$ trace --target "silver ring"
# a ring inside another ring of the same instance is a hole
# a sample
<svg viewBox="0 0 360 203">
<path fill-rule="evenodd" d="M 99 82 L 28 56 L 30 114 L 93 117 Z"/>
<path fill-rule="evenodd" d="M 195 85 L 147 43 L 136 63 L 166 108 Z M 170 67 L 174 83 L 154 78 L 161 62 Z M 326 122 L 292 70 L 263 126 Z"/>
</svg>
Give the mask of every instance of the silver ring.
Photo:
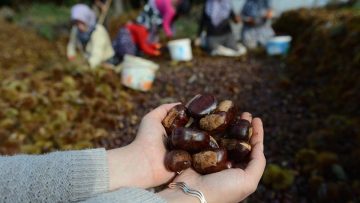
<svg viewBox="0 0 360 203">
<path fill-rule="evenodd" d="M 205 197 L 202 192 L 192 189 L 190 189 L 186 183 L 182 182 L 173 182 L 168 185 L 168 186 L 170 189 L 174 189 L 178 187 L 186 194 L 193 196 L 199 199 L 200 201 L 200 203 L 207 203 Z"/>
</svg>

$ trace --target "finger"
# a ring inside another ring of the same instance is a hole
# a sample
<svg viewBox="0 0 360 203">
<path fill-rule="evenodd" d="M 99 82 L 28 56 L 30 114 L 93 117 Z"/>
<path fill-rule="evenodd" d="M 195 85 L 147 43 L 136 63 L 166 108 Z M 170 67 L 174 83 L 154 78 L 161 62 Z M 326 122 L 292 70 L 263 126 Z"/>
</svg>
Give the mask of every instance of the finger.
<svg viewBox="0 0 360 203">
<path fill-rule="evenodd" d="M 250 139 L 250 144 L 253 146 L 257 144 L 257 143 L 261 143 L 261 145 L 263 145 L 264 135 L 263 126 L 262 122 L 260 118 L 254 118 L 252 121 L 252 126 L 253 130 L 252 134 L 253 134 Z"/>
<path fill-rule="evenodd" d="M 247 176 L 252 183 L 256 183 L 257 184 L 260 180 L 263 174 L 266 164 L 266 160 L 264 155 L 260 148 L 257 146 L 255 146 L 251 154 L 251 159 L 244 171 L 247 175 Z"/>
<path fill-rule="evenodd" d="M 254 130 L 253 135 L 250 141 L 252 146 L 252 150 L 250 156 L 250 161 L 245 169 L 245 171 L 251 181 L 253 181 L 257 183 L 259 182 L 264 171 L 266 163 L 266 160 L 263 151 L 263 129 L 261 120 L 259 118 L 255 118 L 252 123 Z"/>
<path fill-rule="evenodd" d="M 154 119 L 161 122 L 165 117 L 170 109 L 179 104 L 181 103 L 171 103 L 169 104 L 164 104 L 156 108 L 150 112 L 146 115 L 144 116 L 149 118 Z"/>
<path fill-rule="evenodd" d="M 241 119 L 243 119 L 248 120 L 251 124 L 252 118 L 252 116 L 249 112 L 245 112 L 241 114 Z"/>
</svg>

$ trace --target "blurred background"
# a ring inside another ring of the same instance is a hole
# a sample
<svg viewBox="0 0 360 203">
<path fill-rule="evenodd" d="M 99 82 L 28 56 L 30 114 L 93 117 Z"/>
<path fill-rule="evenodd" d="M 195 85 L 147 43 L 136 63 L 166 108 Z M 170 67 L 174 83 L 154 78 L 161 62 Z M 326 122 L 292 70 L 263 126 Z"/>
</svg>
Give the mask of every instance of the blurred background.
<svg viewBox="0 0 360 203">
<path fill-rule="evenodd" d="M 192 61 L 183 62 L 173 61 L 165 45 L 169 39 L 160 32 L 160 42 L 164 45 L 160 56 L 155 57 L 141 56 L 159 65 L 155 79 L 150 90 L 146 92 L 124 86 L 118 69 L 108 68 L 89 69 L 82 56 L 70 61 L 65 54 L 71 28 L 70 12 L 73 5 L 80 3 L 91 5 L 93 1 L 61 0 L 1 0 L 0 5 L 0 155 L 10 155 L 19 153 L 38 154 L 58 150 L 81 149 L 96 147 L 116 148 L 126 145 L 134 139 L 140 120 L 147 112 L 161 104 L 178 101 L 186 101 L 196 94 L 205 92 L 215 94 L 219 100 L 230 99 L 236 102 L 241 111 L 248 111 L 264 120 L 265 132 L 265 152 L 267 159 L 267 167 L 258 190 L 243 202 L 360 202 L 360 196 L 360 33 L 360 2 L 355 0 L 272 0 L 273 16 L 271 22 L 276 35 L 289 35 L 292 39 L 289 50 L 284 54 L 273 56 L 264 48 L 248 49 L 247 54 L 236 57 L 213 56 L 196 46 L 192 46 Z M 139 15 L 147 1 L 113 0 L 104 23 L 112 39 L 116 38 L 119 28 Z M 197 32 L 204 2 L 194 0 L 188 13 L 180 16 L 173 25 L 175 32 L 173 39 L 188 38 L 194 41 L 198 36 Z M 235 38 L 241 42 L 242 23 L 232 23 L 232 32 Z M 239 14 L 246 0 L 232 0 L 233 12 Z"/>
</svg>

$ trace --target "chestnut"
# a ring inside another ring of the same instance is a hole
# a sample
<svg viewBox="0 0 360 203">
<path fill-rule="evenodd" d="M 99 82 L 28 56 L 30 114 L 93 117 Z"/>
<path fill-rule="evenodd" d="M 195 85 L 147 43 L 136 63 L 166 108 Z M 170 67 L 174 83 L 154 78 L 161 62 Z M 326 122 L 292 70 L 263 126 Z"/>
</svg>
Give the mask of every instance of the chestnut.
<svg viewBox="0 0 360 203">
<path fill-rule="evenodd" d="M 186 108 L 184 105 L 180 104 L 175 106 L 174 106 L 168 113 L 166 117 L 163 119 L 162 124 L 164 127 L 167 133 L 167 134 L 171 134 L 172 130 L 175 128 L 179 127 L 183 127 L 187 124 L 189 120 L 189 116 L 186 113 Z"/>
<path fill-rule="evenodd" d="M 193 129 L 200 129 L 199 123 L 199 119 L 196 119 L 190 118 L 190 121 L 188 123 L 185 127 L 187 127 Z"/>
<path fill-rule="evenodd" d="M 199 120 L 199 124 L 201 129 L 206 131 L 213 132 L 221 132 L 225 130 L 229 122 L 229 121 L 227 118 L 227 113 L 225 112 L 218 112 L 220 113 L 216 113 L 208 115 Z"/>
<path fill-rule="evenodd" d="M 251 124 L 248 120 L 242 119 L 237 119 L 234 123 L 229 126 L 228 130 L 228 134 L 230 138 L 233 138 L 239 140 L 245 141 L 249 141 L 252 134 L 252 131 Z"/>
<path fill-rule="evenodd" d="M 229 159 L 230 159 L 236 163 L 243 162 L 241 161 L 246 161 L 249 156 L 251 151 L 251 147 L 248 143 L 234 139 L 221 139 L 221 146 L 225 147 L 228 151 L 228 153 Z"/>
<path fill-rule="evenodd" d="M 219 142 L 220 146 L 225 148 L 228 149 L 232 148 L 236 143 L 237 140 L 235 139 L 224 138 L 220 138 Z"/>
<path fill-rule="evenodd" d="M 216 112 L 226 112 L 232 115 L 230 116 L 233 118 L 234 118 L 236 111 L 235 105 L 233 101 L 229 100 L 225 100 L 221 102 L 220 102 L 218 106 L 215 111 Z"/>
<path fill-rule="evenodd" d="M 174 149 L 174 145 L 173 147 L 171 139 L 171 133 L 170 136 L 169 136 L 164 140 L 164 144 L 167 150 L 173 150 Z"/>
<path fill-rule="evenodd" d="M 208 174 L 218 172 L 231 167 L 231 162 L 228 162 L 227 157 L 227 153 L 226 149 L 220 148 L 219 149 L 203 151 L 199 153 L 193 155 L 193 163 L 192 163 L 194 170 L 201 174 Z"/>
<path fill-rule="evenodd" d="M 188 112 L 192 117 L 196 118 L 200 118 L 210 113 L 215 110 L 217 106 L 217 102 L 216 98 L 212 95 L 208 94 L 203 94 L 205 95 L 198 94 L 189 101 L 186 105 Z"/>
<path fill-rule="evenodd" d="M 173 172 L 180 172 L 190 167 L 191 167 L 191 156 L 188 152 L 181 150 L 173 150 L 166 154 L 165 159 L 165 165 L 167 169 Z"/>
<path fill-rule="evenodd" d="M 209 148 L 212 149 L 218 149 L 219 147 L 219 145 L 215 138 L 212 136 L 210 136 Z"/>
<path fill-rule="evenodd" d="M 208 115 L 202 118 L 201 119 L 199 123 L 201 129 L 211 132 L 211 133 L 224 132 L 233 120 L 235 116 L 235 106 L 233 102 L 229 100 L 225 100 L 220 103 L 214 112 L 214 113 Z"/>
<path fill-rule="evenodd" d="M 172 131 L 171 138 L 171 142 L 172 146 L 176 149 L 179 149 L 187 151 L 191 153 L 195 153 L 200 151 L 204 149 L 208 149 L 210 145 L 210 136 L 207 132 L 181 127 L 180 128 L 176 128 Z"/>
</svg>

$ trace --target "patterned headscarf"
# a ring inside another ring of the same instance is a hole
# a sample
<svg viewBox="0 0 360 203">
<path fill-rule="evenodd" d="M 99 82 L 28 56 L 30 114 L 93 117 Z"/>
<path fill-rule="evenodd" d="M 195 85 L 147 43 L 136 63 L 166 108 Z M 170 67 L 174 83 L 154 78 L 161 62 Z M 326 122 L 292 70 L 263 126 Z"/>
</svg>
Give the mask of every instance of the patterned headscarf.
<svg viewBox="0 0 360 203">
<path fill-rule="evenodd" d="M 231 11 L 231 7 L 230 0 L 208 0 L 206 1 L 205 10 L 206 14 L 210 17 L 212 24 L 216 26 L 220 24 L 222 21 L 227 19 L 228 18 L 229 18 Z"/>
<path fill-rule="evenodd" d="M 243 16 L 256 18 L 258 17 L 262 17 L 264 14 L 266 10 L 270 9 L 270 0 L 247 0 L 244 5 L 243 7 L 242 14 Z"/>
</svg>

